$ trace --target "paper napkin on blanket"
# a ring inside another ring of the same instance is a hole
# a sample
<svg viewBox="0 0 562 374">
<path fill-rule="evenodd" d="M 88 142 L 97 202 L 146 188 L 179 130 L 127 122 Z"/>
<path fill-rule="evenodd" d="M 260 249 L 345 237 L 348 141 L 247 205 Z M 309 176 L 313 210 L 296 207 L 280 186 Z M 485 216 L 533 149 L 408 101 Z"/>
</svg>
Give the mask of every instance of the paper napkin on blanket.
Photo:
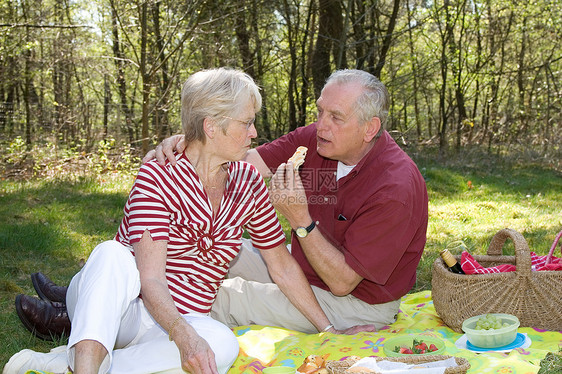
<svg viewBox="0 0 562 374">
<path fill-rule="evenodd" d="M 401 362 L 396 362 L 384 360 L 377 361 L 375 358 L 369 357 L 359 360 L 346 371 L 351 373 L 356 372 L 364 372 L 366 368 L 376 373 L 387 374 L 443 374 L 448 367 L 456 367 L 457 363 L 453 357 L 443 360 L 431 362 L 414 364 L 409 364 Z"/>
</svg>

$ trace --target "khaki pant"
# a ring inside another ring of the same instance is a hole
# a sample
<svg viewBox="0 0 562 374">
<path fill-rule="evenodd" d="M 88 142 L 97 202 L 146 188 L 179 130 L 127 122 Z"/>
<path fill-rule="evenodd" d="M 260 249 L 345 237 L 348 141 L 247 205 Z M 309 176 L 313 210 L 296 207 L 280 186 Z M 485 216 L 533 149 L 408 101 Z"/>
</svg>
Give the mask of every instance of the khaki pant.
<svg viewBox="0 0 562 374">
<path fill-rule="evenodd" d="M 211 317 L 231 327 L 255 324 L 271 326 L 276 326 L 307 333 L 318 333 L 316 329 L 290 302 L 271 279 L 268 273 L 267 268 L 258 250 L 254 249 L 249 240 L 244 240 L 240 254 L 232 264 L 228 277 L 220 288 L 211 312 Z M 396 321 L 400 300 L 374 305 L 366 303 L 351 295 L 340 297 L 312 285 L 313 290 L 320 305 L 330 321 L 337 329 L 342 330 L 356 325 L 373 324 L 379 329 Z"/>
</svg>

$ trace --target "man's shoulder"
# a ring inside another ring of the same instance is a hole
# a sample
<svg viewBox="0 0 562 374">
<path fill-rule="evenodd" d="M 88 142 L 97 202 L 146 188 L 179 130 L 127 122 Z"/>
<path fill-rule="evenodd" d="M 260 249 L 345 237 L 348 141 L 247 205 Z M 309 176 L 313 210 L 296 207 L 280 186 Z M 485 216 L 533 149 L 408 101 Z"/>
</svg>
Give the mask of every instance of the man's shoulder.
<svg viewBox="0 0 562 374">
<path fill-rule="evenodd" d="M 403 168 L 409 169 L 413 168 L 417 171 L 417 167 L 415 163 L 411 158 L 396 142 L 389 133 L 385 131 L 381 136 L 367 157 L 366 163 L 369 168 L 374 168 L 379 169 L 382 171 L 392 171 Z"/>
<path fill-rule="evenodd" d="M 398 196 L 412 194 L 417 195 L 426 193 L 425 181 L 415 162 L 392 138 L 389 134 L 385 132 L 384 147 L 380 147 L 375 156 L 370 158 L 369 162 L 365 167 L 364 171 L 376 181 L 372 184 L 372 188 L 376 190 L 378 196 L 385 193 L 389 196 L 393 196 L 398 199 L 402 199 Z"/>
</svg>

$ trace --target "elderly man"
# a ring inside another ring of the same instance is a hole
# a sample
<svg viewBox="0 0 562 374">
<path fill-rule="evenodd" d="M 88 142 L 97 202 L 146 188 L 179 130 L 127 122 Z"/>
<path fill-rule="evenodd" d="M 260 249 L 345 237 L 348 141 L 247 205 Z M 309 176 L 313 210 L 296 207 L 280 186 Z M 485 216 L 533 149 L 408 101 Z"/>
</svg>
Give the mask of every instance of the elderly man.
<svg viewBox="0 0 562 374">
<path fill-rule="evenodd" d="M 413 161 L 399 147 L 384 128 L 388 113 L 389 97 L 385 87 L 374 75 L 358 70 L 340 70 L 330 76 L 317 101 L 318 122 L 297 129 L 278 139 L 248 151 L 245 160 L 255 166 L 264 177 L 270 177 L 270 195 L 275 208 L 286 217 L 292 229 L 291 252 L 301 267 L 330 323 L 337 329 L 346 329 L 356 325 L 369 324 L 378 329 L 395 321 L 401 298 L 414 286 L 417 267 L 425 245 L 428 215 L 428 199 L 424 180 Z M 305 332 L 316 332 L 315 328 L 289 301 L 272 281 L 261 257 L 249 242 L 245 242 L 218 294 L 211 312 L 212 317 L 230 326 L 257 324 L 279 326 Z M 145 161 L 156 156 L 162 164 L 167 156 L 170 163 L 175 164 L 174 148 L 181 152 L 185 146 L 180 135 L 168 139 L 145 157 Z M 298 171 L 287 161 L 299 146 L 307 146 L 308 152 L 304 164 Z"/>
</svg>

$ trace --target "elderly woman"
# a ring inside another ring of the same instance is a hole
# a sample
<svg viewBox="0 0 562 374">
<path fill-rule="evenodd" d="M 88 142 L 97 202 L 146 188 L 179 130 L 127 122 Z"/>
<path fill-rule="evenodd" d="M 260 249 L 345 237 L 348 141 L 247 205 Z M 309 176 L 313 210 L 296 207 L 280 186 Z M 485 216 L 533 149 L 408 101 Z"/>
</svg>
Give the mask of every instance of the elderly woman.
<svg viewBox="0 0 562 374">
<path fill-rule="evenodd" d="M 192 373 L 225 373 L 236 359 L 239 350 L 236 338 L 227 327 L 208 316 L 220 285 L 240 249 L 243 230 L 248 232 L 254 246 L 260 249 L 273 279 L 296 307 L 321 331 L 331 325 L 315 298 L 300 268 L 284 246 L 285 237 L 269 199 L 265 183 L 254 167 L 241 161 L 257 134 L 254 126 L 255 116 L 261 105 L 261 97 L 257 86 L 249 76 L 238 71 L 221 68 L 194 73 L 184 84 L 182 92 L 182 127 L 189 145 L 183 153 L 176 155 L 177 164 L 161 166 L 155 160 L 142 165 L 124 209 L 124 216 L 115 239 L 96 246 L 83 269 L 71 280 L 66 299 L 72 327 L 67 350 L 68 364 L 75 373 L 148 373 L 181 368 Z M 34 356 L 23 365 L 31 369 L 50 369 L 32 366 L 46 361 Z M 7 365 L 8 373 L 22 371 L 22 366 L 16 368 L 14 356 Z"/>
</svg>

